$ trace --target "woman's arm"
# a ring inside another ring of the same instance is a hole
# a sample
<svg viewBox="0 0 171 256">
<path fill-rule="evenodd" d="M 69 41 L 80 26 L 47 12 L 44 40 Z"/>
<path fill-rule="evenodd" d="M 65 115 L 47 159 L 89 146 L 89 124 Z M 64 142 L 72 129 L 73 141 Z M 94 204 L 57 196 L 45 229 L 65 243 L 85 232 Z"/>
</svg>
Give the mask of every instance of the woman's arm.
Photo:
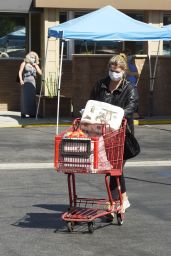
<svg viewBox="0 0 171 256">
<path fill-rule="evenodd" d="M 128 70 L 127 70 L 126 74 L 129 76 L 136 76 L 134 77 L 139 78 L 139 75 L 138 71 L 133 71 L 135 72 Z"/>
<path fill-rule="evenodd" d="M 42 75 L 42 71 L 38 65 L 38 63 L 37 65 L 36 63 L 32 65 L 35 67 L 36 71 L 39 75 Z"/>
<path fill-rule="evenodd" d="M 126 118 L 130 118 L 133 114 L 135 112 L 136 112 L 138 105 L 138 93 L 137 88 L 135 88 L 131 86 L 132 87 L 128 94 L 127 104 L 124 109 L 125 114 Z"/>
<path fill-rule="evenodd" d="M 139 78 L 139 75 L 138 71 L 132 71 L 128 70 L 127 69 L 126 74 L 130 76 L 136 76 L 134 77 Z"/>
<path fill-rule="evenodd" d="M 139 75 L 138 70 L 135 64 L 131 64 L 129 65 L 128 63 L 128 69 L 126 70 L 126 74 L 130 76 L 136 76 L 134 77 L 139 78 Z"/>
<path fill-rule="evenodd" d="M 25 62 L 23 61 L 20 66 L 18 74 L 19 75 L 20 85 L 23 85 L 24 84 L 23 77 L 22 76 L 25 65 Z"/>
</svg>

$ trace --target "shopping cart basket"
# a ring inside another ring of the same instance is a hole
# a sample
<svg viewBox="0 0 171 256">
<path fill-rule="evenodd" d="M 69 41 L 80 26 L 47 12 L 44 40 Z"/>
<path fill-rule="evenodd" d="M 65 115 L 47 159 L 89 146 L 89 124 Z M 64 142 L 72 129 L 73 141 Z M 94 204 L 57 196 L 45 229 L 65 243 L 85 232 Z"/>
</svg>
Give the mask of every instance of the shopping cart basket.
<svg viewBox="0 0 171 256">
<path fill-rule="evenodd" d="M 124 216 L 121 212 L 122 200 L 119 178 L 122 174 L 123 164 L 123 159 L 125 135 L 126 123 L 126 119 L 123 119 L 121 127 L 116 131 L 112 130 L 109 125 L 101 124 L 100 126 L 101 132 L 96 136 L 90 136 L 83 132 L 80 123 L 80 119 L 76 119 L 71 127 L 55 137 L 55 150 L 54 165 L 57 172 L 61 172 L 67 174 L 68 178 L 69 206 L 68 211 L 62 214 L 62 219 L 67 222 L 68 230 L 73 231 L 76 222 L 87 222 L 88 226 L 88 230 L 92 233 L 94 229 L 94 225 L 93 221 L 98 218 L 108 215 L 112 213 L 116 213 L 119 226 L 123 223 Z M 107 192 L 107 198 L 90 198 L 78 197 L 76 193 L 76 186 L 75 175 L 76 173 L 103 174 L 105 175 L 105 184 Z M 118 192 L 119 196 L 119 200 L 113 200 L 109 184 L 109 176 L 115 176 L 116 178 Z"/>
</svg>

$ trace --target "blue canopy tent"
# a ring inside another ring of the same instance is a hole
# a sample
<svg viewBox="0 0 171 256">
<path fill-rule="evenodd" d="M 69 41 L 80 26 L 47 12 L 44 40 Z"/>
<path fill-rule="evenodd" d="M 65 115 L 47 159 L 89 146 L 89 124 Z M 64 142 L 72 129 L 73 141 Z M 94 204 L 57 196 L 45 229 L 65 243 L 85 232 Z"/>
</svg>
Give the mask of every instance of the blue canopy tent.
<svg viewBox="0 0 171 256">
<path fill-rule="evenodd" d="M 136 41 L 159 40 L 170 40 L 171 36 L 167 29 L 160 29 L 152 26 L 146 23 L 138 21 L 132 18 L 117 10 L 111 6 L 107 6 L 102 8 L 82 16 L 78 18 L 73 19 L 58 25 L 59 26 L 54 26 L 48 29 L 48 38 L 53 37 L 61 39 L 61 56 L 59 73 L 58 86 L 58 93 L 57 116 L 57 128 L 58 126 L 60 90 L 61 82 L 62 65 L 63 55 L 64 40 L 68 39 L 96 41 Z M 48 42 L 47 45 L 48 48 Z M 58 134 L 58 128 L 57 129 Z"/>
<path fill-rule="evenodd" d="M 171 38 L 167 30 L 157 28 L 152 26 L 148 24 L 134 19 L 119 11 L 111 6 L 107 6 L 98 10 L 82 16 L 78 18 L 73 19 L 56 26 L 49 28 L 48 32 L 48 36 L 63 39 L 73 39 L 97 41 L 135 41 L 158 40 L 167 40 Z"/>
</svg>

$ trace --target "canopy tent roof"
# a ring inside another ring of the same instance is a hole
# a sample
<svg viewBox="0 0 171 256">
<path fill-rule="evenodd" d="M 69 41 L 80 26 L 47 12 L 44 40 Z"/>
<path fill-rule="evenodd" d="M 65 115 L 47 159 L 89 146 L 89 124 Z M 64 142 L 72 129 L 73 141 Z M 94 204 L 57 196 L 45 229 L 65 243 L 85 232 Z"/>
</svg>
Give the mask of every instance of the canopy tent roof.
<svg viewBox="0 0 171 256">
<path fill-rule="evenodd" d="M 68 21 L 52 27 L 48 29 L 48 37 L 52 37 L 64 39 L 92 40 L 95 41 L 135 41 L 158 40 L 171 40 L 171 35 L 167 29 L 162 29 L 154 27 L 148 24 L 134 19 L 119 11 L 111 6 L 107 6 L 77 18 Z"/>
</svg>

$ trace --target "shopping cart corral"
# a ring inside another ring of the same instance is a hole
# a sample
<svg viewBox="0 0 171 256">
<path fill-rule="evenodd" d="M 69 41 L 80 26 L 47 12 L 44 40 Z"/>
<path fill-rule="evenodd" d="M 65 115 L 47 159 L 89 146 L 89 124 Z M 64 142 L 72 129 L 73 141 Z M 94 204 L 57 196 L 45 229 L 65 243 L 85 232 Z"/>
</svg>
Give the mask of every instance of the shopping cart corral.
<svg viewBox="0 0 171 256">
<path fill-rule="evenodd" d="M 122 198 L 119 178 L 122 174 L 123 168 L 123 159 L 125 135 L 126 123 L 126 119 L 123 119 L 121 127 L 115 131 L 110 128 L 109 125 L 101 124 L 98 136 L 90 136 L 84 131 L 85 127 L 80 125 L 80 119 L 76 119 L 71 127 L 55 137 L 55 154 L 54 163 L 56 171 L 67 174 L 68 182 L 69 204 L 68 211 L 62 214 L 62 219 L 67 222 L 68 231 L 72 232 L 76 223 L 81 222 L 87 222 L 89 231 L 91 234 L 94 230 L 94 222 L 96 218 L 100 218 L 104 216 L 109 216 L 111 213 L 116 214 L 118 224 L 122 226 L 124 215 L 121 211 L 122 203 Z M 104 175 L 107 194 L 106 198 L 96 198 L 78 197 L 76 190 L 76 181 L 75 176 L 77 173 L 84 174 L 99 174 Z M 116 176 L 118 195 L 119 195 L 117 200 L 113 200 L 109 184 L 109 176 Z"/>
</svg>

